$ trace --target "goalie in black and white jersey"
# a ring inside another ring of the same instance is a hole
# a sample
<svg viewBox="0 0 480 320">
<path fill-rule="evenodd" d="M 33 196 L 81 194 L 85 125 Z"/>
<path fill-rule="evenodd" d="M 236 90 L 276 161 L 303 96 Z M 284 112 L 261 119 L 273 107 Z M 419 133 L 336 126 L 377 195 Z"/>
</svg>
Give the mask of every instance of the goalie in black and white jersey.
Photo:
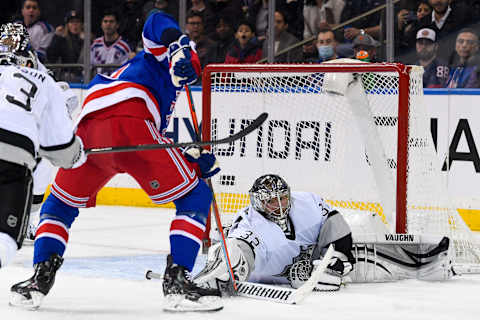
<svg viewBox="0 0 480 320">
<path fill-rule="evenodd" d="M 300 287 L 310 276 L 315 260 L 321 259 L 329 245 L 333 244 L 335 252 L 326 270 L 315 287 L 316 291 L 337 291 L 343 283 L 351 281 L 356 282 L 391 281 L 406 278 L 419 278 L 427 280 L 442 280 L 450 278 L 453 274 L 451 266 L 451 251 L 448 238 L 425 244 L 376 244 L 374 249 L 368 244 L 354 245 L 350 228 L 343 216 L 317 195 L 309 192 L 292 192 L 284 179 L 277 175 L 268 174 L 257 178 L 249 192 L 251 204 L 238 212 L 228 232 L 226 243 L 234 275 L 237 280 L 273 284 L 289 284 L 295 288 Z M 229 277 L 219 243 L 210 249 L 206 267 L 195 277 L 195 281 L 211 287 L 227 288 Z"/>
</svg>

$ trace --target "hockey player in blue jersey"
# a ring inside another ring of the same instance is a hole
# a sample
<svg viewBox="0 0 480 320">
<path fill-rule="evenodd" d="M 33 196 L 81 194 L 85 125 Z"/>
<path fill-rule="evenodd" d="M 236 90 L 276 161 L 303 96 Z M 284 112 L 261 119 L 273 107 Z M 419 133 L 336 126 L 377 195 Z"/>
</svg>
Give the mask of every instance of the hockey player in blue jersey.
<svg viewBox="0 0 480 320">
<path fill-rule="evenodd" d="M 203 179 L 212 176 L 220 170 L 214 156 L 207 152 L 184 155 L 179 149 L 168 149 L 95 155 L 90 156 L 82 166 L 74 170 L 59 170 L 49 196 L 42 207 L 34 245 L 35 275 L 29 279 L 13 286 L 11 304 L 31 308 L 37 308 L 54 283 L 55 272 L 60 268 L 69 236 L 70 227 L 79 213 L 78 209 L 95 206 L 97 193 L 116 173 L 129 173 L 156 204 L 174 202 L 177 211 L 170 228 L 170 239 L 171 253 L 168 257 L 163 286 L 166 302 L 165 309 L 170 311 L 201 310 L 218 310 L 222 308 L 218 290 L 202 289 L 191 281 L 188 273 L 192 270 L 202 239 L 211 202 L 211 192 Z M 142 33 L 144 50 L 109 76 L 98 75 L 90 82 L 81 114 L 77 120 L 77 133 L 82 139 L 86 148 L 98 147 L 163 143 L 171 142 L 164 134 L 175 106 L 177 96 L 184 85 L 195 81 L 200 71 L 200 64 L 193 44 L 186 35 L 182 34 L 175 20 L 167 14 L 155 13 L 147 19 Z"/>
</svg>

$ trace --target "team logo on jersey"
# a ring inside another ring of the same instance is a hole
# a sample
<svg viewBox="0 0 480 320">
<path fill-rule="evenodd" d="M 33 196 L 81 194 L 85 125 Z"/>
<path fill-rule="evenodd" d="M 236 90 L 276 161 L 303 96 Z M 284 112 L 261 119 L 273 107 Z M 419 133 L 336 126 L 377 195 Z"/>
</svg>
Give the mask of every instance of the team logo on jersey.
<svg viewBox="0 0 480 320">
<path fill-rule="evenodd" d="M 152 189 L 158 189 L 160 185 L 158 181 L 156 180 L 152 180 L 154 181 L 150 181 L 150 185 Z"/>
<path fill-rule="evenodd" d="M 276 275 L 273 276 L 277 277 L 282 277 L 287 278 L 287 280 L 291 282 L 290 269 L 291 269 L 293 265 L 301 261 L 310 261 L 315 247 L 315 245 L 310 245 L 306 246 L 300 246 L 300 251 L 299 255 L 293 258 L 291 264 L 285 266 L 283 271 Z"/>
</svg>

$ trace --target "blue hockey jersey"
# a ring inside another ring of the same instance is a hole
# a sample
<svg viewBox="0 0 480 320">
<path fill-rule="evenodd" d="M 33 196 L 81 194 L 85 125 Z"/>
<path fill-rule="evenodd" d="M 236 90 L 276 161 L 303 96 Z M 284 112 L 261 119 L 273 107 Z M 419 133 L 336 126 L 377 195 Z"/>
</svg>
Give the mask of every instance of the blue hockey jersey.
<svg viewBox="0 0 480 320">
<path fill-rule="evenodd" d="M 151 15 L 146 22 L 142 34 L 144 49 L 133 58 L 127 62 L 109 76 L 99 74 L 90 82 L 82 111 L 78 119 L 77 123 L 86 115 L 92 112 L 106 108 L 125 100 L 137 97 L 144 100 L 149 111 L 152 115 L 158 130 L 164 135 L 168 125 L 178 94 L 182 88 L 173 86 L 169 72 L 168 44 L 169 38 L 165 36 L 164 31 L 175 29 L 181 34 L 178 24 L 170 15 L 159 12 Z M 194 49 L 193 42 L 191 45 Z"/>
</svg>

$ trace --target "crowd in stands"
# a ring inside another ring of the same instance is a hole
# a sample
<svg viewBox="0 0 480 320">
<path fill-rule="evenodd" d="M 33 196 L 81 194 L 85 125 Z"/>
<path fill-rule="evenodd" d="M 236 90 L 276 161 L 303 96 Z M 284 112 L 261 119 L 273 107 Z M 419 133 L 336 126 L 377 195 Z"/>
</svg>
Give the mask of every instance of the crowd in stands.
<svg viewBox="0 0 480 320">
<path fill-rule="evenodd" d="M 394 5 L 395 62 L 421 65 L 425 68 L 424 86 L 431 88 L 480 88 L 480 58 L 479 45 L 480 23 L 480 0 L 401 0 Z M 370 62 L 385 62 L 386 24 L 385 10 L 378 10 L 371 14 L 365 13 L 385 4 L 386 0 L 276 0 L 274 21 L 275 35 L 274 44 L 276 53 L 305 40 L 312 39 L 276 57 L 275 63 L 316 63 L 339 58 L 352 58 Z M 268 0 L 188 0 L 185 30 L 196 44 L 202 66 L 212 63 L 254 63 L 267 57 L 268 33 Z M 95 71 L 110 74 L 116 67 L 107 68 L 105 64 L 121 65 L 142 49 L 142 26 L 147 17 L 156 12 L 166 12 L 179 19 L 179 1 L 169 0 L 104 0 L 92 2 L 92 36 L 93 42 L 89 44 L 91 64 L 97 66 Z M 84 36 L 82 10 L 84 1 L 36 0 L 8 1 L 11 5 L 1 13 L 2 23 L 15 20 L 24 23 L 32 37 L 32 44 L 41 60 L 46 63 L 83 63 Z M 82 69 L 77 67 L 62 68 L 62 77 L 68 81 L 82 81 Z"/>
</svg>

